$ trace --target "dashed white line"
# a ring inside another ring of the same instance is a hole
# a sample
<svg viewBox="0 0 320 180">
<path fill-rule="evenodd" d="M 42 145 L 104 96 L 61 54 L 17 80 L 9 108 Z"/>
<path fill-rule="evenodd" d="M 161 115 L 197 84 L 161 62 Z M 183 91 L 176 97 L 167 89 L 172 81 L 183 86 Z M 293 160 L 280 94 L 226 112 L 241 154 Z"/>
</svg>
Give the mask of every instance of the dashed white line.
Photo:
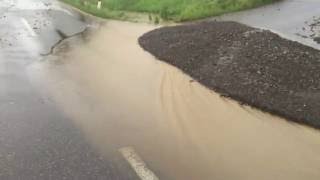
<svg viewBox="0 0 320 180">
<path fill-rule="evenodd" d="M 149 169 L 148 169 L 146 165 L 143 161 L 135 151 L 134 148 L 130 147 L 120 148 L 119 150 L 123 156 L 128 162 L 135 171 L 140 178 L 142 180 L 159 180 L 159 178 Z"/>
<path fill-rule="evenodd" d="M 32 36 L 36 36 L 36 34 L 34 30 L 33 30 L 28 22 L 25 18 L 21 18 L 21 22 L 23 23 L 30 34 Z"/>
</svg>

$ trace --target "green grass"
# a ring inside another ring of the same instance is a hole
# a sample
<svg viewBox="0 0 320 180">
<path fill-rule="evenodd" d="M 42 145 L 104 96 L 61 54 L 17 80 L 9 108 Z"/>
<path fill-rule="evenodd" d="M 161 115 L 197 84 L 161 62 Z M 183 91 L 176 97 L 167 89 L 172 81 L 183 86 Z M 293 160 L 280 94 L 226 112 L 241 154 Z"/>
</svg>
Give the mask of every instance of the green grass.
<svg viewBox="0 0 320 180">
<path fill-rule="evenodd" d="M 60 0 L 75 7 L 83 11 L 94 15 L 99 17 L 106 18 L 118 19 L 122 20 L 126 20 L 127 19 L 124 12 L 119 11 L 111 10 L 107 8 L 103 8 L 99 10 L 97 10 L 96 5 L 95 3 L 89 2 L 86 4 L 83 3 L 83 0 Z"/>
<path fill-rule="evenodd" d="M 127 19 L 125 12 L 140 12 L 154 14 L 160 17 L 165 20 L 180 21 L 185 21 L 198 19 L 218 15 L 229 12 L 232 12 L 259 6 L 274 2 L 280 0 L 102 0 L 103 7 L 101 10 L 97 10 L 96 7 L 97 0 L 65 0 L 61 0 L 73 5 L 83 10 L 98 16 L 106 18 Z M 83 3 L 87 1 L 87 6 Z"/>
</svg>

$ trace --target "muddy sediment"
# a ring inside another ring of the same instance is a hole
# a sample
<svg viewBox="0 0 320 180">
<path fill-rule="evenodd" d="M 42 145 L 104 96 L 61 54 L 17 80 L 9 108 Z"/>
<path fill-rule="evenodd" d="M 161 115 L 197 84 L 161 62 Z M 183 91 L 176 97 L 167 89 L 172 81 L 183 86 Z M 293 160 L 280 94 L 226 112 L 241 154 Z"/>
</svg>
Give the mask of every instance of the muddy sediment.
<svg viewBox="0 0 320 180">
<path fill-rule="evenodd" d="M 311 126 L 320 129 L 320 53 L 319 51 L 296 42 L 284 39 L 276 34 L 266 30 L 261 30 L 237 23 L 233 22 L 211 22 L 213 21 L 170 27 L 166 27 L 154 30 L 145 34 L 139 38 L 139 44 L 147 51 L 148 51 L 159 59 L 177 67 L 205 86 L 223 95 L 234 99 L 240 102 L 280 116 L 292 121 Z"/>
<path fill-rule="evenodd" d="M 255 110 L 246 106 L 241 106 L 232 100 L 223 98 L 196 82 L 190 83 L 190 76 L 187 76 L 178 69 L 156 60 L 149 53 L 142 50 L 136 42 L 139 36 L 157 27 L 151 25 L 114 21 L 109 21 L 98 32 L 90 34 L 85 42 L 75 37 L 63 42 L 55 51 L 56 56 L 49 56 L 50 60 L 36 62 L 28 70 L 29 77 L 44 97 L 48 97 L 83 133 L 95 149 L 104 157 L 116 157 L 119 148 L 128 147 L 133 147 L 147 165 L 160 179 L 173 180 L 210 180 L 215 179 L 226 180 L 235 179 L 239 180 L 282 179 L 299 180 L 303 179 L 318 180 L 320 176 L 318 169 L 320 165 L 318 152 L 320 151 L 320 132 L 310 128 L 297 125 Z M 66 44 L 71 47 L 68 51 L 59 49 Z"/>
</svg>

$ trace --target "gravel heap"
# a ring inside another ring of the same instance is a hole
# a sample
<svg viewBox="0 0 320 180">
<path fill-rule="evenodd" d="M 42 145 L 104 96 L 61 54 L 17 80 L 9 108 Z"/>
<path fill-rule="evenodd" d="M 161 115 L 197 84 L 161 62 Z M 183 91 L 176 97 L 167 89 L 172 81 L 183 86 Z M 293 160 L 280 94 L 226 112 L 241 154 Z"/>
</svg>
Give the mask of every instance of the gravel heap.
<svg viewBox="0 0 320 180">
<path fill-rule="evenodd" d="M 154 30 L 145 34 L 139 38 L 139 44 L 147 51 L 148 51 L 159 59 L 177 67 L 200 83 L 224 96 L 229 97 L 243 103 L 285 118 L 291 121 L 311 126 L 316 128 L 320 128 L 320 51 L 303 45 L 296 42 L 284 39 L 276 34 L 269 31 L 254 28 L 234 22 L 218 22 L 211 21 L 170 27 L 166 27 Z"/>
</svg>

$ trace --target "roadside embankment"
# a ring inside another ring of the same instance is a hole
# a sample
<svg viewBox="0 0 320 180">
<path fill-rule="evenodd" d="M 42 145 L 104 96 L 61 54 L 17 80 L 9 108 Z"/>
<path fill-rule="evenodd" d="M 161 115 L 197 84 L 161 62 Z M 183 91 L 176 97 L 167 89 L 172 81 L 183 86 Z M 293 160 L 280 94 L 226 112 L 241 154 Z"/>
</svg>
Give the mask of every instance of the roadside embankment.
<svg viewBox="0 0 320 180">
<path fill-rule="evenodd" d="M 140 45 L 159 59 L 164 61 L 177 67 L 200 83 L 211 89 L 216 91 L 225 96 L 230 97 L 240 102 L 286 118 L 293 121 L 311 126 L 316 128 L 320 128 L 320 60 L 320 51 L 283 38 L 269 31 L 257 29 L 234 22 L 201 22 L 201 23 L 161 28 L 145 34 L 139 40 Z"/>
</svg>

